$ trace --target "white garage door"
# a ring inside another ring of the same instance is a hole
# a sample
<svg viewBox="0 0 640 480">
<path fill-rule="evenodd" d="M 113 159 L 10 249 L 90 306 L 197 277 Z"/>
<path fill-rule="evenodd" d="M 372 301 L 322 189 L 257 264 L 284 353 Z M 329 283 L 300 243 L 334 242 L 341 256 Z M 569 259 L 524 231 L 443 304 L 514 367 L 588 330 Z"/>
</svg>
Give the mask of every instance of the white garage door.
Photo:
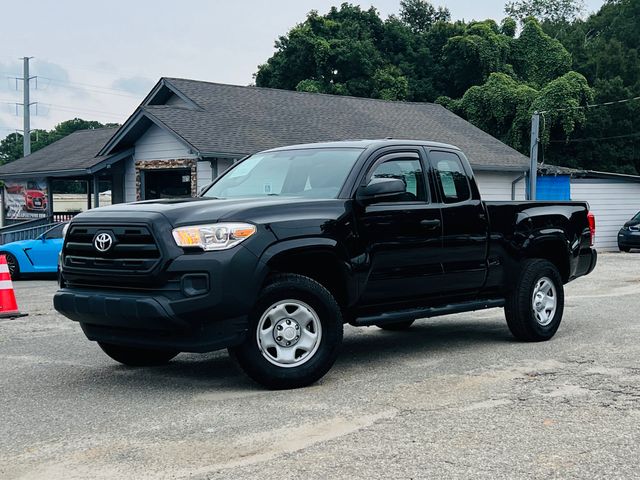
<svg viewBox="0 0 640 480">
<path fill-rule="evenodd" d="M 596 218 L 596 238 L 595 247 L 601 250 L 618 250 L 617 241 L 617 234 L 620 228 L 634 215 L 640 211 L 640 183 L 625 181 L 602 179 L 571 179 L 571 199 L 589 202 L 592 211 Z"/>
</svg>

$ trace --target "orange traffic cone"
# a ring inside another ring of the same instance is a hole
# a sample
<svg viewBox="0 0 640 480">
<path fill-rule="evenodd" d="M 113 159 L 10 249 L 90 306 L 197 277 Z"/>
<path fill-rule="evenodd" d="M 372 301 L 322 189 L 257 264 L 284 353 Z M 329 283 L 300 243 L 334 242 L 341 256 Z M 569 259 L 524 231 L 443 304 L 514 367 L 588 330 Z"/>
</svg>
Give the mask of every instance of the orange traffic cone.
<svg viewBox="0 0 640 480">
<path fill-rule="evenodd" d="M 25 316 L 27 315 L 20 312 L 17 305 L 10 274 L 5 255 L 0 255 L 0 318 L 12 318 Z"/>
</svg>

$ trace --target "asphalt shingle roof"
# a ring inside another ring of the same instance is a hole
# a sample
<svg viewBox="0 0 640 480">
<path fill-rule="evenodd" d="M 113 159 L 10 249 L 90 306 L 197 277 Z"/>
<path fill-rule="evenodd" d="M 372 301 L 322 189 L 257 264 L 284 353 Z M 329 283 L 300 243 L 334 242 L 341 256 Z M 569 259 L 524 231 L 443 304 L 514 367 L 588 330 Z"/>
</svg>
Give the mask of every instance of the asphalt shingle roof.
<svg viewBox="0 0 640 480">
<path fill-rule="evenodd" d="M 79 170 L 91 168 L 110 156 L 96 156 L 98 152 L 118 128 L 101 128 L 99 129 L 79 130 L 27 156 L 0 166 L 0 176 L 25 173 L 36 175 L 40 172 L 48 172 L 62 170 Z"/>
<path fill-rule="evenodd" d="M 398 102 L 253 87 L 237 86 L 166 77 L 166 82 L 198 105 L 200 109 L 176 106 L 160 105 L 143 107 L 144 111 L 168 127 L 202 154 L 221 153 L 247 154 L 262 150 L 286 145 L 336 140 L 391 137 L 401 139 L 429 140 L 456 145 L 464 151 L 473 165 L 478 166 L 528 168 L 528 158 L 439 105 L 431 103 Z"/>
<path fill-rule="evenodd" d="M 528 158 L 437 104 L 425 103 L 397 102 L 254 87 L 247 87 L 165 77 L 164 83 L 195 103 L 196 109 L 186 103 L 179 105 L 147 105 L 140 107 L 143 113 L 172 131 L 201 155 L 220 156 L 239 156 L 267 149 L 289 145 L 340 140 L 385 138 L 425 140 L 451 144 L 463 149 L 473 166 L 526 170 L 528 166 Z M 78 131 L 28 156 L 0 167 L 0 175 L 33 174 L 64 170 L 76 170 L 90 168 L 110 157 L 98 154 L 116 132 L 115 128 Z M 104 149 L 112 154 L 119 152 L 117 144 Z"/>
</svg>

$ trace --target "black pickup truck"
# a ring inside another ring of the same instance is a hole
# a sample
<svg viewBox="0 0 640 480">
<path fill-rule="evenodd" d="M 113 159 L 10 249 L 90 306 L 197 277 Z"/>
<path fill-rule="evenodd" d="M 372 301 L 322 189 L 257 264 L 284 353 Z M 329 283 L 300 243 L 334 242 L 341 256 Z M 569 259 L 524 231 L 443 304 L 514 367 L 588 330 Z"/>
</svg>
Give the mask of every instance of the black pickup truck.
<svg viewBox="0 0 640 480">
<path fill-rule="evenodd" d="M 469 164 L 462 151 L 453 146 L 423 141 L 372 140 L 336 142 L 285 147 L 254 154 L 230 168 L 197 198 L 152 200 L 95 209 L 76 216 L 68 227 L 61 256 L 61 287 L 54 297 L 55 309 L 80 324 L 85 334 L 116 361 L 133 366 L 165 364 L 180 352 L 205 352 L 226 348 L 250 377 L 269 388 L 293 388 L 307 385 L 321 378 L 335 362 L 342 340 L 344 323 L 393 330 L 407 330 L 416 319 L 502 306 L 512 335 L 524 341 L 548 340 L 557 332 L 563 314 L 564 284 L 595 269 L 597 256 L 593 244 L 596 224 L 585 202 L 482 202 Z"/>
</svg>

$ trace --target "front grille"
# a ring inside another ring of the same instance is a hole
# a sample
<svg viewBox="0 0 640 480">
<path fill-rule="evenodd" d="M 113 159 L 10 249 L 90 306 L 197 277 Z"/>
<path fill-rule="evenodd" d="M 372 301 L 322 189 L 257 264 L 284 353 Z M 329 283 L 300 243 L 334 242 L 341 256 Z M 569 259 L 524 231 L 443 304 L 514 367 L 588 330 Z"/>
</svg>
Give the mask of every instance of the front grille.
<svg viewBox="0 0 640 480">
<path fill-rule="evenodd" d="M 146 273 L 153 269 L 161 259 L 161 252 L 149 228 L 142 225 L 72 225 L 65 238 L 64 253 L 64 266 L 70 270 L 116 272 L 138 274 Z M 112 244 L 106 252 L 102 252 L 97 249 L 94 243 L 96 236 L 106 232 L 112 239 Z"/>
</svg>

